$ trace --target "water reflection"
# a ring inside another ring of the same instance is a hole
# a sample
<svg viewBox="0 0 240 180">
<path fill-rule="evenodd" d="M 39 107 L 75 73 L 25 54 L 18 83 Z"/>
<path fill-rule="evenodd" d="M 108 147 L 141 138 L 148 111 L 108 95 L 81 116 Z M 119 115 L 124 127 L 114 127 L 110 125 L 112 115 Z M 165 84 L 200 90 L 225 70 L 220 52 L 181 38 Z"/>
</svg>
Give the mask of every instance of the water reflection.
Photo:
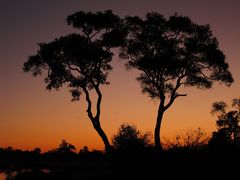
<svg viewBox="0 0 240 180">
<path fill-rule="evenodd" d="M 15 171 L 11 170 L 5 171 L 0 171 L 0 180 L 13 179 L 19 174 L 26 173 L 32 173 L 36 172 L 31 169 L 20 169 L 22 170 Z M 48 169 L 42 169 L 38 170 L 38 172 L 46 174 L 51 172 L 50 171 L 49 169 Z"/>
</svg>

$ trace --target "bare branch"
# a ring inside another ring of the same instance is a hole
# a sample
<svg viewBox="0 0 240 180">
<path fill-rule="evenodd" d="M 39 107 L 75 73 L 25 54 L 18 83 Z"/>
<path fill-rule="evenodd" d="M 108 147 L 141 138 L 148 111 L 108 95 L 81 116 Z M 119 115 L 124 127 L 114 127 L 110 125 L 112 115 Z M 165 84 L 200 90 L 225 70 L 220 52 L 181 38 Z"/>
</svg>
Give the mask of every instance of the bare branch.
<svg viewBox="0 0 240 180">
<path fill-rule="evenodd" d="M 69 69 L 75 71 L 76 71 L 80 74 L 82 74 L 81 70 L 77 68 L 72 67 L 69 63 L 67 64 Z"/>
<path fill-rule="evenodd" d="M 97 31 L 88 38 L 91 39 L 100 32 L 102 31 L 100 30 Z"/>
<path fill-rule="evenodd" d="M 180 88 L 181 84 L 182 77 L 183 79 L 184 77 L 185 76 L 181 76 L 181 77 L 177 79 L 175 87 L 172 92 L 171 95 L 169 102 L 167 104 L 164 109 L 167 110 L 173 103 L 176 98 L 180 96 L 186 96 L 186 94 L 177 94 L 177 90 Z"/>
<path fill-rule="evenodd" d="M 101 111 L 100 107 L 101 105 L 102 95 L 101 91 L 100 91 L 98 86 L 94 86 L 94 88 L 98 95 L 97 103 L 96 107 L 97 105 L 97 110 L 96 114 L 95 119 L 99 119 Z"/>
<path fill-rule="evenodd" d="M 86 87 L 84 87 L 82 88 L 85 94 L 86 98 L 86 100 L 88 104 L 87 110 L 88 116 L 91 120 L 92 122 L 94 118 L 92 112 L 92 102 L 91 102 L 89 93 Z"/>
<path fill-rule="evenodd" d="M 175 95 L 175 98 L 182 96 L 187 96 L 187 94 L 179 94 Z"/>
</svg>

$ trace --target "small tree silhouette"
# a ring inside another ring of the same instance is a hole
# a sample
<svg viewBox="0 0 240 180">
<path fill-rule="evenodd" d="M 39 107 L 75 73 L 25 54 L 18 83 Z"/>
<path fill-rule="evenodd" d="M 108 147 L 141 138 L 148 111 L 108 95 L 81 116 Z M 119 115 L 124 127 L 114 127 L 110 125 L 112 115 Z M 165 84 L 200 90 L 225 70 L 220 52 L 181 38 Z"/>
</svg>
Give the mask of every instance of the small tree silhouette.
<svg viewBox="0 0 240 180">
<path fill-rule="evenodd" d="M 27 62 L 25 62 L 23 68 L 25 72 L 32 72 L 34 76 L 42 74 L 42 71 L 45 71 L 44 75 L 46 75 L 45 80 L 47 90 L 58 89 L 65 85 L 69 88 L 73 98 L 72 101 L 78 101 L 83 92 L 85 94 L 87 105 L 87 112 L 88 116 L 91 121 L 94 128 L 103 140 L 106 150 L 110 150 L 110 144 L 108 139 L 100 124 L 100 120 L 102 96 L 100 86 L 110 84 L 107 80 L 108 72 L 113 68 L 110 64 L 113 54 L 110 49 L 122 43 L 122 37 L 118 27 L 120 22 L 120 18 L 112 13 L 112 11 L 108 10 L 107 11 L 94 13 L 79 11 L 67 17 L 68 24 L 79 30 L 79 34 L 70 34 L 66 36 L 58 38 L 51 42 L 47 43 L 39 43 L 40 48 L 36 55 L 30 56 Z M 96 104 L 96 112 L 94 116 L 93 109 L 92 100 L 90 94 L 90 90 L 93 90 L 97 97 Z"/>
<path fill-rule="evenodd" d="M 89 148 L 86 146 L 84 146 L 79 152 L 79 154 L 85 154 L 89 153 Z"/>
<path fill-rule="evenodd" d="M 126 124 L 122 124 L 118 130 L 117 134 L 114 135 L 112 139 L 112 142 L 115 149 L 122 151 L 135 151 L 140 150 L 150 145 L 151 138 L 151 134 L 149 132 L 145 133 L 140 132 L 137 128 L 136 126 L 127 124 L 125 123 Z"/>
<path fill-rule="evenodd" d="M 145 19 L 142 19 L 136 16 L 134 17 L 126 17 L 125 22 L 128 32 L 127 40 L 121 51 L 120 57 L 128 60 L 126 64 L 128 68 L 134 68 L 140 70 L 141 74 L 137 79 L 140 83 L 142 88 L 142 92 L 147 94 L 151 98 L 160 100 L 154 135 L 155 145 L 158 149 L 162 149 L 160 138 L 160 130 L 164 112 L 167 111 L 178 97 L 186 96 L 186 94 L 179 91 L 180 87 L 196 87 L 202 89 L 207 89 L 211 88 L 214 82 L 218 81 L 229 86 L 233 81 L 232 75 L 228 70 L 228 65 L 225 61 L 225 57 L 222 51 L 219 49 L 217 40 L 212 34 L 209 25 L 199 25 L 194 22 L 188 17 L 180 16 L 175 14 L 168 19 L 164 18 L 161 14 L 154 12 L 147 14 Z"/>
<path fill-rule="evenodd" d="M 240 128 L 239 124 L 240 120 L 240 98 L 236 98 L 232 100 L 232 110 L 228 111 L 227 112 L 228 106 L 224 101 L 220 101 L 213 103 L 211 113 L 213 115 L 217 115 L 217 119 L 216 123 L 218 130 L 217 132 L 213 132 L 211 143 L 224 144 L 232 144 L 237 145 L 240 141 Z"/>
<path fill-rule="evenodd" d="M 56 150 L 57 152 L 64 153 L 70 153 L 76 150 L 75 146 L 69 143 L 65 140 L 63 139 L 60 145 L 59 146 Z"/>
</svg>

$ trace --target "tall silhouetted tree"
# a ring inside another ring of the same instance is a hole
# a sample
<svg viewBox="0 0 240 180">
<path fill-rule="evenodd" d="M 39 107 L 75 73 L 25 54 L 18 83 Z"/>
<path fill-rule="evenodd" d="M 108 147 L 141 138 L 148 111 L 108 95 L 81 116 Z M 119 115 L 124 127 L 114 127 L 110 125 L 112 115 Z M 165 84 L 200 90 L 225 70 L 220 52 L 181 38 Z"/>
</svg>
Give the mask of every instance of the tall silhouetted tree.
<svg viewBox="0 0 240 180">
<path fill-rule="evenodd" d="M 216 114 L 218 119 L 217 119 L 216 123 L 218 130 L 218 131 L 213 133 L 213 141 L 216 140 L 216 141 L 221 138 L 222 141 L 225 141 L 225 144 L 233 143 L 235 145 L 238 143 L 240 143 L 240 124 L 239 126 L 240 118 L 240 98 L 236 98 L 232 100 L 232 110 L 228 111 L 227 110 L 228 106 L 225 102 L 221 101 L 213 103 L 211 112 L 214 116 Z"/>
<path fill-rule="evenodd" d="M 107 11 L 94 13 L 90 12 L 77 12 L 67 17 L 67 23 L 77 29 L 80 33 L 76 34 L 70 34 L 66 36 L 58 38 L 51 42 L 47 43 L 39 43 L 39 49 L 35 55 L 29 57 L 28 61 L 24 63 L 24 72 L 32 72 L 34 76 L 39 75 L 44 71 L 46 87 L 48 90 L 57 89 L 65 85 L 69 88 L 74 101 L 78 100 L 83 92 L 85 94 L 87 105 L 87 114 L 93 125 L 93 126 L 102 139 L 106 150 L 110 150 L 110 144 L 108 139 L 100 124 L 100 120 L 102 96 L 100 86 L 110 84 L 107 80 L 108 72 L 113 68 L 110 64 L 113 54 L 110 49 L 117 46 L 121 43 L 122 38 L 119 29 L 120 18 L 112 13 L 112 11 L 108 10 Z M 94 115 L 93 110 L 92 99 L 90 95 L 91 90 L 97 95 L 96 106 L 96 112 Z"/>
<path fill-rule="evenodd" d="M 214 82 L 218 81 L 229 86 L 233 81 L 232 75 L 228 70 L 228 65 L 225 60 L 225 56 L 218 46 L 218 41 L 212 34 L 209 25 L 198 25 L 189 18 L 184 16 L 174 15 L 166 19 L 161 14 L 153 12 L 147 14 L 145 19 L 142 19 L 136 16 L 134 17 L 126 17 L 125 22 L 126 26 L 128 29 L 128 34 L 125 45 L 122 49 L 120 55 L 123 59 L 127 59 L 127 67 L 137 69 L 141 72 L 137 79 L 140 83 L 142 88 L 142 92 L 147 94 L 151 99 L 159 99 L 160 101 L 154 135 L 155 146 L 161 150 L 160 129 L 164 113 L 173 103 L 178 97 L 186 96 L 186 94 L 179 91 L 181 86 L 190 87 L 196 87 L 202 89 L 207 89 L 211 88 Z"/>
</svg>

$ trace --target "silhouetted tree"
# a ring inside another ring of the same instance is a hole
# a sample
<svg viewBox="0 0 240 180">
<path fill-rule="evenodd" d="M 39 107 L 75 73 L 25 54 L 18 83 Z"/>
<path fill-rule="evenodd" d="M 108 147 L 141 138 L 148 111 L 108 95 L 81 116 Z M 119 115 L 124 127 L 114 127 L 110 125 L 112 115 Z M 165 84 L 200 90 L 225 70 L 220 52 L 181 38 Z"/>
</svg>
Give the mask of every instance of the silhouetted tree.
<svg viewBox="0 0 240 180">
<path fill-rule="evenodd" d="M 239 124 L 240 118 L 240 98 L 236 98 L 232 100 L 232 110 L 228 111 L 227 110 L 228 106 L 225 102 L 221 101 L 213 103 L 211 112 L 213 116 L 214 115 L 216 114 L 218 119 L 217 119 L 216 123 L 218 130 L 218 131 L 213 133 L 212 142 L 213 143 L 220 143 L 231 144 L 231 143 L 235 145 L 240 142 L 240 128 Z"/>
<path fill-rule="evenodd" d="M 184 16 L 174 15 L 166 19 L 161 14 L 154 12 L 147 14 L 145 19 L 136 16 L 134 17 L 126 17 L 125 22 L 128 32 L 126 43 L 121 52 L 120 57 L 128 60 L 126 64 L 128 68 L 134 68 L 140 70 L 141 73 L 137 79 L 140 83 L 142 88 L 142 92 L 147 94 L 151 99 L 159 99 L 160 101 L 154 135 L 155 145 L 158 149 L 161 149 L 160 132 L 160 128 L 164 113 L 173 103 L 178 97 L 186 96 L 186 94 L 179 91 L 180 87 L 196 87 L 200 89 L 207 89 L 211 88 L 214 82 L 218 81 L 229 86 L 233 81 L 232 75 L 228 70 L 228 65 L 225 60 L 225 56 L 219 48 L 217 39 L 213 36 L 209 25 L 198 25 L 189 18 Z"/>
<path fill-rule="evenodd" d="M 131 151 L 140 150 L 144 148 L 145 147 L 149 146 L 151 140 L 151 136 L 150 133 L 143 133 L 138 130 L 136 126 L 127 124 L 122 124 L 118 130 L 117 134 L 113 136 L 112 141 L 114 148 L 121 151 Z"/>
<path fill-rule="evenodd" d="M 75 146 L 69 143 L 65 140 L 63 139 L 61 143 L 57 149 L 57 151 L 63 153 L 67 153 L 72 152 L 76 150 Z"/>
<path fill-rule="evenodd" d="M 36 148 L 31 152 L 37 153 L 35 154 L 40 154 L 41 153 L 41 149 L 40 148 Z"/>
<path fill-rule="evenodd" d="M 109 141 L 101 126 L 100 121 L 102 94 L 99 86 L 110 84 L 107 80 L 108 72 L 113 68 L 110 64 L 113 54 L 110 49 L 117 46 L 122 42 L 123 39 L 119 30 L 120 18 L 112 13 L 112 11 L 108 10 L 107 11 L 94 13 L 90 12 L 82 12 L 84 11 L 77 12 L 67 17 L 67 23 L 75 28 L 79 30 L 79 34 L 70 34 L 66 36 L 58 38 L 51 42 L 47 43 L 39 43 L 39 49 L 36 55 L 30 56 L 27 62 L 24 63 L 24 72 L 32 72 L 33 76 L 41 75 L 43 70 L 46 76 L 45 81 L 47 90 L 58 89 L 65 85 L 69 88 L 73 98 L 72 101 L 78 101 L 82 93 L 85 94 L 87 105 L 88 103 L 87 112 L 88 116 L 91 121 L 94 128 L 103 140 L 106 150 L 110 149 Z M 90 94 L 91 89 L 95 92 L 97 97 L 96 104 L 96 112 L 94 116 L 93 109 L 92 100 Z"/>
<path fill-rule="evenodd" d="M 89 153 L 89 148 L 86 146 L 84 146 L 79 152 L 79 154 L 85 154 Z"/>
</svg>

